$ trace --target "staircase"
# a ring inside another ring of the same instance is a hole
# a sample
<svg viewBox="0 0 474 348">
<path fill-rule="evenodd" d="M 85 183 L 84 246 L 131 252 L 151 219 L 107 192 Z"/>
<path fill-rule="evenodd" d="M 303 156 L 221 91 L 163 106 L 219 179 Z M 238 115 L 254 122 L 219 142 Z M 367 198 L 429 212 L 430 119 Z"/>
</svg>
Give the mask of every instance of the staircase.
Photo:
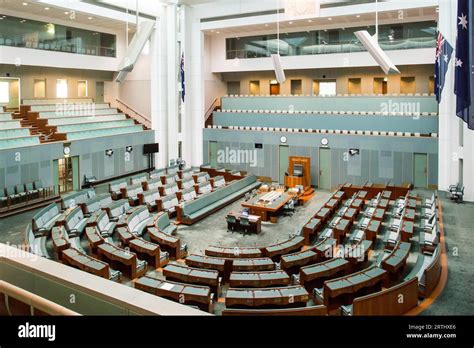
<svg viewBox="0 0 474 348">
<path fill-rule="evenodd" d="M 124 102 L 118 99 L 117 98 L 113 106 L 114 107 L 116 107 L 118 111 L 125 114 L 127 118 L 132 119 L 133 119 L 135 124 L 143 126 L 145 130 L 150 130 L 152 127 L 151 121 L 150 117 L 148 117 L 137 111 Z"/>
<path fill-rule="evenodd" d="M 42 143 L 46 143 L 53 142 L 55 141 L 54 137 L 53 137 L 47 133 L 45 129 L 41 128 L 35 121 L 30 120 L 27 116 L 23 116 L 18 112 L 14 112 L 12 115 L 13 119 L 20 120 L 20 122 L 21 126 L 25 128 L 29 128 L 30 132 L 30 135 L 37 136 L 39 136 L 41 144 Z"/>
<path fill-rule="evenodd" d="M 208 110 L 205 115 L 205 125 L 204 125 L 206 128 L 213 125 L 213 113 L 216 111 L 220 111 L 221 109 L 221 100 L 220 98 L 216 98 Z"/>
</svg>

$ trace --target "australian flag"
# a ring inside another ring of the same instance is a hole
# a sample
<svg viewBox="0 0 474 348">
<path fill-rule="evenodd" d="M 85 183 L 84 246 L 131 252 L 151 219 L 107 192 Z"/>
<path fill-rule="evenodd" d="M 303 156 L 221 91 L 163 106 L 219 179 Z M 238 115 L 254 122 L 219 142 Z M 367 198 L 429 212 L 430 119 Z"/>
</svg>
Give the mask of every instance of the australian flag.
<svg viewBox="0 0 474 348">
<path fill-rule="evenodd" d="M 453 51 L 453 47 L 449 43 L 444 37 L 441 32 L 438 32 L 436 48 L 435 77 L 435 92 L 438 103 L 440 103 L 441 99 L 442 92 L 444 87 L 446 74 L 448 69 L 451 58 Z"/>
<path fill-rule="evenodd" d="M 472 1 L 468 0 L 458 0 L 457 25 L 457 36 L 455 66 L 455 84 L 456 106 L 456 114 L 467 123 L 469 129 L 474 130 L 474 108 L 471 107 L 471 101 L 473 100 L 474 84 L 474 76 L 472 55 L 473 43 L 473 26 L 471 22 L 472 6 Z"/>
<path fill-rule="evenodd" d="M 180 70 L 181 89 L 181 96 L 183 103 L 185 100 L 185 79 L 184 60 L 184 52 L 181 57 Z"/>
</svg>

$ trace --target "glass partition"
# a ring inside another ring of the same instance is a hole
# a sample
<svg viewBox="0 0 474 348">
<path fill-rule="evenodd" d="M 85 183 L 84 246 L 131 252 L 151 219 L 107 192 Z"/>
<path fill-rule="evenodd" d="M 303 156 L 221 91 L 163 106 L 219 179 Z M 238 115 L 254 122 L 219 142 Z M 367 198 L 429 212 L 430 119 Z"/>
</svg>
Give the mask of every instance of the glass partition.
<svg viewBox="0 0 474 348">
<path fill-rule="evenodd" d="M 102 33 L 61 25 L 8 16 L 0 14 L 0 45 L 62 52 L 107 57 L 116 57 L 116 36 L 111 34 Z"/>
<path fill-rule="evenodd" d="M 285 56 L 311 55 L 320 54 L 361 52 L 366 50 L 353 33 L 360 30 L 366 30 L 373 35 L 376 31 L 374 26 L 323 30 L 288 33 L 281 33 L 279 45 L 280 55 Z M 436 36 L 437 24 L 433 21 L 385 25 L 379 26 L 379 42 L 382 49 L 387 50 L 392 50 L 422 48 L 434 48 L 436 44 Z M 277 53 L 278 43 L 276 34 L 264 35 L 226 39 L 226 59 L 268 57 L 272 54 Z"/>
</svg>

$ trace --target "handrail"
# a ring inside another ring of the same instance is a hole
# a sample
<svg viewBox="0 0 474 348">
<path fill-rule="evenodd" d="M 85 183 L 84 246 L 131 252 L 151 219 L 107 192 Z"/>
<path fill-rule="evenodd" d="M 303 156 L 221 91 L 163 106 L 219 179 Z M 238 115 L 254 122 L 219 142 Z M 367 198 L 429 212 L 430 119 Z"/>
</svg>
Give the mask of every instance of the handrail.
<svg viewBox="0 0 474 348">
<path fill-rule="evenodd" d="M 42 297 L 6 282 L 0 279 L 0 292 L 10 297 L 14 298 L 20 301 L 29 305 L 29 306 L 42 311 L 50 315 L 62 315 L 71 316 L 80 315 L 80 314 Z"/>
<path fill-rule="evenodd" d="M 220 99 L 219 97 L 215 99 L 207 111 L 206 110 L 205 117 L 205 124 L 207 124 L 207 122 L 210 116 L 212 115 L 216 108 L 222 107 L 221 106 L 221 97 Z"/>
<path fill-rule="evenodd" d="M 152 124 L 150 119 L 139 112 L 132 108 L 127 104 L 121 100 L 120 99 L 116 99 L 116 101 L 120 106 L 121 109 L 124 108 L 124 112 L 126 113 L 134 119 L 143 124 L 149 129 L 153 128 L 152 127 Z"/>
</svg>

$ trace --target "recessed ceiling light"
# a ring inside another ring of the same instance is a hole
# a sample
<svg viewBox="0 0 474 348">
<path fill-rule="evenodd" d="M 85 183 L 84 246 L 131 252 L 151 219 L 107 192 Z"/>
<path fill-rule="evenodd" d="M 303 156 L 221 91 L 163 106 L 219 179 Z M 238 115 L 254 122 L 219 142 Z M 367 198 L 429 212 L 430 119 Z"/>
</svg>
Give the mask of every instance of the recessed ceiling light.
<svg viewBox="0 0 474 348">
<path fill-rule="evenodd" d="M 92 20 L 94 18 L 92 17 L 88 17 L 89 20 Z"/>
<path fill-rule="evenodd" d="M 47 7 L 43 8 L 47 11 L 49 10 L 49 7 Z"/>
<path fill-rule="evenodd" d="M 332 19 L 333 18 L 329 17 L 328 20 L 331 21 Z"/>
<path fill-rule="evenodd" d="M 358 14 L 358 15 L 355 16 L 358 18 L 360 18 L 362 16 Z"/>
<path fill-rule="evenodd" d="M 219 34 L 221 32 L 218 31 L 215 33 Z"/>
<path fill-rule="evenodd" d="M 265 24 L 265 27 L 268 27 L 269 25 L 270 24 Z"/>
<path fill-rule="evenodd" d="M 23 6 L 27 6 L 29 4 L 25 2 L 22 3 Z"/>
<path fill-rule="evenodd" d="M 68 15 L 70 13 L 67 11 L 65 11 L 64 14 Z"/>
<path fill-rule="evenodd" d="M 307 21 L 310 23 L 312 23 L 312 20 L 310 19 Z"/>
<path fill-rule="evenodd" d="M 289 23 L 290 25 L 294 23 L 292 22 L 291 20 Z"/>
</svg>

